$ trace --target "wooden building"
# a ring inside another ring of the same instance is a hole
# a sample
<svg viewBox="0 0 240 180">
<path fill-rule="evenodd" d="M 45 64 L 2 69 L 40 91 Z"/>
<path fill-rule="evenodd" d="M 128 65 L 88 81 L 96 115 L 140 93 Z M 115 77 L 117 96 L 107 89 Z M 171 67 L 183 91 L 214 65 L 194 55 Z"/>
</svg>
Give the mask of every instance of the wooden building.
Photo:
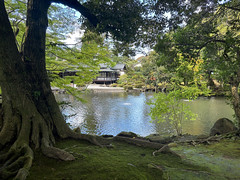
<svg viewBox="0 0 240 180">
<path fill-rule="evenodd" d="M 126 65 L 124 64 L 117 64 L 113 67 L 107 67 L 107 65 L 103 64 L 101 64 L 99 75 L 97 78 L 93 80 L 94 83 L 105 84 L 109 84 L 116 83 L 120 76 L 120 75 L 124 74 L 124 72 L 126 69 Z"/>
</svg>

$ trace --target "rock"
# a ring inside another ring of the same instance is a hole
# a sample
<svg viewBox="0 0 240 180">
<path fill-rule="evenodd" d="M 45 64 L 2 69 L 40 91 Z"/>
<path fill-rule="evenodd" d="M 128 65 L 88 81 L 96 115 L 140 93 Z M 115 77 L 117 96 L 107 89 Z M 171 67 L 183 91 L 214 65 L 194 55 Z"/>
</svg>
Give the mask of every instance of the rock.
<svg viewBox="0 0 240 180">
<path fill-rule="evenodd" d="M 227 133 L 232 132 L 237 130 L 236 126 L 234 125 L 232 121 L 226 118 L 222 118 L 218 120 L 217 120 L 214 125 L 211 129 L 210 132 L 210 136 L 218 135 Z"/>
<path fill-rule="evenodd" d="M 127 137 L 132 138 L 137 137 L 137 134 L 136 134 L 132 132 L 127 132 L 121 131 L 123 132 L 120 132 L 117 136 Z"/>
</svg>

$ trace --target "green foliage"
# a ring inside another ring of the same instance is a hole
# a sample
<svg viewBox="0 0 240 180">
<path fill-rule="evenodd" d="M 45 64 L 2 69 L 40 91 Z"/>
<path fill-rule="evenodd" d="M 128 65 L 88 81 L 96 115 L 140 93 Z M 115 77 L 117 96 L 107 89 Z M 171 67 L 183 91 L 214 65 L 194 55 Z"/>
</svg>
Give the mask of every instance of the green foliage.
<svg viewBox="0 0 240 180">
<path fill-rule="evenodd" d="M 174 29 L 179 26 L 182 22 L 186 22 L 188 18 L 196 14 L 196 10 L 201 15 L 211 10 L 216 6 L 217 2 L 216 0 L 200 0 L 189 3 L 184 0 L 164 0 L 160 1 L 146 0 L 128 0 L 122 1 L 96 0 L 91 0 L 87 1 L 84 1 L 83 5 L 89 9 L 97 18 L 99 22 L 98 26 L 96 28 L 84 18 L 81 18 L 84 28 L 93 30 L 103 33 L 105 33 L 113 39 L 115 49 L 114 54 L 116 55 L 120 54 L 124 56 L 134 56 L 136 49 L 139 50 L 139 47 L 152 47 L 156 42 L 156 38 L 160 32 L 165 32 L 166 28 L 170 29 Z M 205 5 L 209 3 L 209 7 Z"/>
<path fill-rule="evenodd" d="M 119 87 L 124 87 L 125 90 L 130 90 L 134 88 L 141 88 L 145 86 L 145 82 L 144 84 L 145 79 L 143 75 L 141 73 L 137 72 L 136 72 L 132 70 L 133 71 L 128 71 L 127 74 L 121 75 L 118 81 L 118 83 L 117 81 Z"/>
<path fill-rule="evenodd" d="M 227 87 L 234 87 L 238 88 L 240 81 L 240 70 L 239 66 L 240 62 L 240 50 L 239 46 L 240 38 L 240 23 L 239 25 L 240 12 L 238 8 L 240 4 L 239 1 L 229 1 L 220 5 L 213 11 L 207 12 L 205 16 L 191 19 L 186 26 L 181 27 L 164 35 L 160 35 L 155 49 L 160 55 L 160 63 L 169 69 L 173 69 L 177 71 L 174 81 L 183 81 L 182 77 L 189 79 L 191 72 L 191 68 L 187 68 L 192 66 L 193 74 L 193 83 L 196 85 L 208 84 L 214 91 L 214 93 L 218 94 Z M 236 113 L 240 103 L 238 99 L 238 93 L 232 95 L 235 112 Z M 213 82 L 213 78 L 225 87 L 221 88 L 217 87 Z M 183 56 L 182 61 L 176 61 L 179 53 Z M 240 123 L 240 114 L 235 114 Z"/>
<path fill-rule="evenodd" d="M 208 12 L 205 17 L 197 20 L 193 19 L 184 27 L 179 28 L 175 31 L 169 32 L 168 34 L 160 35 L 155 49 L 160 55 L 160 63 L 169 69 L 174 69 L 179 68 L 178 62 L 182 65 L 183 61 L 176 61 L 177 54 L 181 53 L 181 54 L 187 61 L 193 68 L 196 64 L 195 59 L 203 59 L 201 72 L 208 76 L 207 73 L 215 72 L 215 77 L 222 82 L 229 83 L 232 79 L 236 79 L 236 75 L 239 70 L 239 42 L 240 33 L 239 32 L 239 22 L 240 12 L 233 8 L 225 8 L 228 7 L 235 7 L 239 6 L 239 2 L 233 1 L 229 1 L 226 5 L 221 5 L 214 11 Z M 180 68 L 180 69 L 182 73 L 182 68 Z M 184 74 L 180 74 L 181 77 Z"/>
<path fill-rule="evenodd" d="M 26 28 L 25 24 L 27 7 L 26 6 L 27 1 L 25 0 L 21 1 L 13 0 L 6 0 L 5 2 L 5 6 L 8 13 L 9 19 L 12 26 L 13 31 L 15 35 L 17 47 L 21 52 L 23 49 L 23 44 L 25 37 L 25 32 Z"/>
<path fill-rule="evenodd" d="M 144 83 L 140 82 L 138 83 L 137 81 L 134 86 L 136 88 L 142 88 L 146 85 Z"/>
<path fill-rule="evenodd" d="M 111 58 L 113 62 L 121 64 L 122 63 L 123 64 L 127 64 L 130 60 L 131 62 L 131 59 L 125 56 L 122 56 L 112 55 Z M 113 51 L 113 54 L 116 54 L 114 52 L 114 48 L 112 51 Z"/>
<path fill-rule="evenodd" d="M 159 93 L 154 95 L 154 98 L 149 101 L 148 104 L 151 108 L 150 109 L 150 115 L 153 121 L 155 121 L 155 120 L 159 123 L 168 121 L 173 127 L 176 131 L 177 135 L 181 135 L 183 133 L 182 131 L 182 127 L 183 121 L 187 120 L 187 119 L 191 120 L 195 120 L 196 118 L 196 114 L 195 114 L 190 111 L 190 107 L 185 103 L 181 100 L 184 98 L 189 100 L 197 98 L 198 92 L 195 92 L 195 89 L 187 89 L 189 88 L 182 90 L 174 90 L 168 93 L 169 94 L 163 93 Z"/>
<path fill-rule="evenodd" d="M 66 89 L 67 92 L 77 97 L 80 92 L 75 88 L 68 85 L 72 82 L 78 87 L 84 87 L 88 84 L 92 82 L 93 79 L 97 77 L 100 69 L 100 64 L 103 63 L 110 65 L 113 65 L 110 59 L 110 53 L 107 47 L 103 45 L 99 44 L 100 42 L 98 38 L 96 43 L 92 38 L 86 35 L 83 39 L 85 40 L 81 48 L 70 48 L 62 44 L 54 46 L 50 46 L 46 51 L 48 55 L 46 59 L 47 63 L 47 69 L 49 72 L 50 79 L 52 80 L 51 83 L 52 86 L 61 88 Z M 71 72 L 76 74 L 72 76 L 66 76 L 58 77 L 61 72 L 64 76 L 64 72 Z M 90 34 L 91 36 L 94 34 Z"/>
<path fill-rule="evenodd" d="M 171 74 L 170 78 L 170 82 L 175 85 L 181 85 L 190 86 L 204 83 L 205 79 L 203 78 L 205 75 L 206 71 L 204 70 L 203 61 L 200 57 L 195 57 L 194 53 L 187 51 L 189 52 L 184 51 L 179 44 L 181 42 L 178 42 L 176 37 L 176 33 L 171 32 L 166 34 L 161 37 L 159 37 L 158 43 L 155 47 L 155 49 L 158 53 L 158 57 L 156 62 L 159 66 L 163 66 L 168 73 Z"/>
<path fill-rule="evenodd" d="M 151 51 L 149 55 L 143 58 L 142 57 L 141 63 L 142 67 L 141 67 L 140 71 L 145 78 L 145 82 L 148 86 L 149 85 L 156 87 L 159 83 L 165 82 L 165 83 L 170 81 L 171 75 L 163 66 L 159 66 L 157 62 L 159 57 L 157 53 L 155 51 Z"/>
<path fill-rule="evenodd" d="M 76 42 L 76 44 L 69 45 L 64 42 L 72 32 L 74 32 L 77 27 L 77 20 L 76 11 L 55 3 L 50 6 L 48 13 L 48 21 L 49 25 L 46 36 L 46 68 L 51 82 L 51 86 L 60 88 L 77 97 L 81 94 L 79 90 L 70 86 L 72 81 L 78 87 L 84 87 L 94 79 L 98 74 L 100 68 L 98 64 L 103 63 L 113 65 L 110 60 L 111 55 L 107 45 L 104 42 L 104 37 L 96 33 L 89 31 L 85 31 L 84 36 Z M 16 38 L 16 41 L 20 52 L 22 50 L 25 37 L 26 6 L 27 1 L 6 0 L 5 3 Z M 65 72 L 75 72 L 75 76 L 62 76 L 60 79 L 59 75 Z M 38 94 L 35 91 L 34 97 L 38 98 Z"/>
<path fill-rule="evenodd" d="M 119 85 L 117 83 L 113 83 L 112 85 L 111 83 L 111 87 L 117 87 Z"/>
<path fill-rule="evenodd" d="M 208 89 L 206 85 L 207 84 L 202 84 L 201 87 L 193 86 L 189 87 L 185 86 L 181 86 L 180 92 L 181 90 L 181 97 L 179 98 L 185 98 L 189 100 L 193 100 L 198 98 L 200 96 L 209 96 L 211 92 L 212 91 Z"/>
<path fill-rule="evenodd" d="M 128 75 L 126 74 L 122 74 L 124 75 L 121 75 L 118 81 L 118 84 L 127 84 L 128 80 Z"/>
<path fill-rule="evenodd" d="M 125 85 L 122 87 L 126 90 L 132 90 L 133 88 L 133 86 L 131 85 Z"/>
</svg>

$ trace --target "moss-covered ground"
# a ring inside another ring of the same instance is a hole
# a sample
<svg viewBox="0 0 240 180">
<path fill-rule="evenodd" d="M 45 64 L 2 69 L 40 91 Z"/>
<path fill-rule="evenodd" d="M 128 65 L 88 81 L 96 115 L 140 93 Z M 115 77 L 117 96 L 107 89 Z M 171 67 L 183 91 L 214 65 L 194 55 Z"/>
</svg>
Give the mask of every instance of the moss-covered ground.
<svg viewBox="0 0 240 180">
<path fill-rule="evenodd" d="M 55 180 L 65 180 L 69 179 L 76 180 L 136 180 L 149 180 L 174 179 L 178 180 L 211 179 L 240 179 L 240 142 L 224 141 L 223 142 L 207 146 L 201 145 L 194 147 L 195 146 L 180 145 L 172 149 L 181 155 L 182 159 L 176 156 L 169 154 L 161 154 L 158 156 L 152 156 L 153 149 L 147 148 L 142 148 L 124 143 L 114 142 L 114 149 L 102 148 L 90 144 L 86 142 L 71 140 L 57 141 L 57 147 L 64 149 L 67 151 L 72 153 L 77 158 L 75 161 L 65 162 L 44 157 L 41 153 L 36 152 L 34 162 L 27 180 L 39 180 L 44 179 Z"/>
<path fill-rule="evenodd" d="M 208 169 L 209 173 L 204 179 L 213 179 L 218 180 L 227 179 L 240 180 L 240 140 L 230 140 L 227 139 L 223 140 L 218 143 L 214 143 L 210 145 L 198 145 L 194 147 L 195 146 L 178 146 L 172 149 L 180 155 L 185 162 L 193 163 L 192 164 L 204 167 Z"/>
</svg>

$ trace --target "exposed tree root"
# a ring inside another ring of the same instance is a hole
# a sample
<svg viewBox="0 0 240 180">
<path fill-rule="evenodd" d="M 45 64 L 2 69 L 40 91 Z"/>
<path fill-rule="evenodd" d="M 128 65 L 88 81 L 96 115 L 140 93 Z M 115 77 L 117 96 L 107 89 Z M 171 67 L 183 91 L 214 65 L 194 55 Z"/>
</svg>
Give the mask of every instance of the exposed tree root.
<svg viewBox="0 0 240 180">
<path fill-rule="evenodd" d="M 11 177 L 15 176 L 14 180 L 15 179 L 22 180 L 26 179 L 28 172 L 32 165 L 33 157 L 33 152 L 31 148 L 28 145 L 24 144 L 22 146 L 18 146 L 18 147 L 14 144 L 7 153 L 1 156 L 0 158 L 0 162 L 1 164 L 3 163 L 2 167 L 0 169 L 0 179 L 8 179 Z"/>
<path fill-rule="evenodd" d="M 164 145 L 163 147 L 158 150 L 157 150 L 153 152 L 153 156 L 156 156 L 160 153 L 167 154 L 171 154 L 180 158 L 182 157 L 170 149 L 171 148 L 167 145 Z"/>
<path fill-rule="evenodd" d="M 68 161 L 75 160 L 73 155 L 61 149 L 54 147 L 56 137 L 62 139 L 70 138 L 80 140 L 84 140 L 101 147 L 110 147 L 111 140 L 102 137 L 82 134 L 78 134 L 70 129 L 63 118 L 55 101 L 54 96 L 50 93 L 45 93 L 45 105 L 41 102 L 43 105 L 36 106 L 34 102 L 26 96 L 24 99 L 18 99 L 13 103 L 10 101 L 3 101 L 3 107 L 4 113 L 2 117 L 2 127 L 0 133 L 0 150 L 12 144 L 7 153 L 0 155 L 0 179 L 8 179 L 14 177 L 17 179 L 24 180 L 27 176 L 33 160 L 33 150 L 29 147 L 41 148 L 42 153 L 48 157 Z M 25 104 L 20 106 L 17 105 L 23 103 Z"/>
<path fill-rule="evenodd" d="M 7 153 L 1 155 L 0 158 L 0 163 L 2 166 L 0 169 L 0 179 L 8 179 L 15 176 L 14 180 L 15 179 L 22 180 L 26 179 L 29 170 L 32 164 L 33 158 L 33 152 L 31 148 L 26 144 L 25 143 L 21 145 L 17 140 L 12 147 L 11 147 Z M 44 155 L 48 157 L 65 161 L 70 161 L 75 160 L 75 157 L 71 154 L 65 151 L 58 148 L 53 147 L 49 142 L 49 139 L 46 139 L 42 138 L 41 143 L 41 150 Z M 110 141 L 98 136 L 94 136 L 81 134 L 74 134 L 71 138 L 81 140 L 86 140 L 101 147 L 110 147 L 112 146 L 108 144 Z M 98 140 L 99 140 L 105 144 L 101 144 Z"/>
<path fill-rule="evenodd" d="M 69 153 L 65 151 L 58 148 L 52 147 L 48 145 L 47 141 L 43 139 L 42 145 L 41 149 L 43 154 L 48 157 L 56 159 L 59 159 L 65 161 L 70 161 L 75 160 L 75 157 Z"/>
<path fill-rule="evenodd" d="M 52 158 L 59 159 L 64 161 L 68 161 L 75 160 L 75 157 L 71 154 L 65 151 L 55 147 L 53 147 L 55 143 L 55 136 L 63 139 L 66 138 L 71 138 L 81 140 L 85 140 L 90 142 L 101 147 L 108 146 L 110 141 L 100 137 L 75 133 L 66 125 L 61 127 L 61 131 L 65 133 L 56 133 L 59 131 L 57 125 L 54 126 L 53 119 L 48 121 L 43 118 L 42 113 L 40 114 L 37 109 L 33 106 L 28 105 L 28 107 L 33 107 L 32 109 L 28 109 L 23 111 L 15 109 L 15 112 L 7 110 L 8 114 L 4 116 L 3 127 L 0 133 L 0 143 L 1 147 L 5 147 L 9 144 L 13 144 L 8 151 L 4 154 L 0 154 L 0 179 L 7 179 L 15 177 L 15 179 L 24 180 L 27 176 L 33 160 L 33 152 L 30 145 L 36 148 L 41 148 L 42 153 L 46 156 Z M 9 137 L 7 137 L 7 132 L 12 135 Z M 6 105 L 5 108 L 9 108 Z M 10 110 L 13 107 L 9 107 Z M 17 116 L 14 114 L 20 114 Z M 54 131 L 56 135 L 53 135 Z"/>
<path fill-rule="evenodd" d="M 167 154 L 171 154 L 180 158 L 182 157 L 170 149 L 171 148 L 167 145 L 161 144 L 162 143 L 152 142 L 144 138 L 132 137 L 134 138 L 130 137 L 117 136 L 113 138 L 116 141 L 120 141 L 127 142 L 127 143 L 142 147 L 146 147 L 155 149 L 159 149 L 153 152 L 153 156 L 156 156 L 161 153 Z"/>
<path fill-rule="evenodd" d="M 202 138 L 200 138 L 192 140 L 187 140 L 179 142 L 177 143 L 181 143 L 183 144 L 187 143 L 187 144 L 195 146 L 199 144 L 204 144 L 209 145 L 213 143 L 218 142 L 222 139 L 223 139 L 223 136 L 211 136 L 209 137 L 200 139 Z"/>
<path fill-rule="evenodd" d="M 112 144 L 113 139 L 110 138 L 110 139 L 99 136 L 94 135 L 82 134 L 76 133 L 72 131 L 73 132 L 69 135 L 69 139 L 70 138 L 78 140 L 85 140 L 91 143 L 100 147 L 112 147 L 111 142 Z"/>
<path fill-rule="evenodd" d="M 120 141 L 127 142 L 127 143 L 142 147 L 147 147 L 155 149 L 159 149 L 163 147 L 164 145 L 159 143 L 151 142 L 145 139 L 135 138 L 124 137 L 120 136 L 117 136 L 113 138 L 116 141 Z"/>
</svg>

